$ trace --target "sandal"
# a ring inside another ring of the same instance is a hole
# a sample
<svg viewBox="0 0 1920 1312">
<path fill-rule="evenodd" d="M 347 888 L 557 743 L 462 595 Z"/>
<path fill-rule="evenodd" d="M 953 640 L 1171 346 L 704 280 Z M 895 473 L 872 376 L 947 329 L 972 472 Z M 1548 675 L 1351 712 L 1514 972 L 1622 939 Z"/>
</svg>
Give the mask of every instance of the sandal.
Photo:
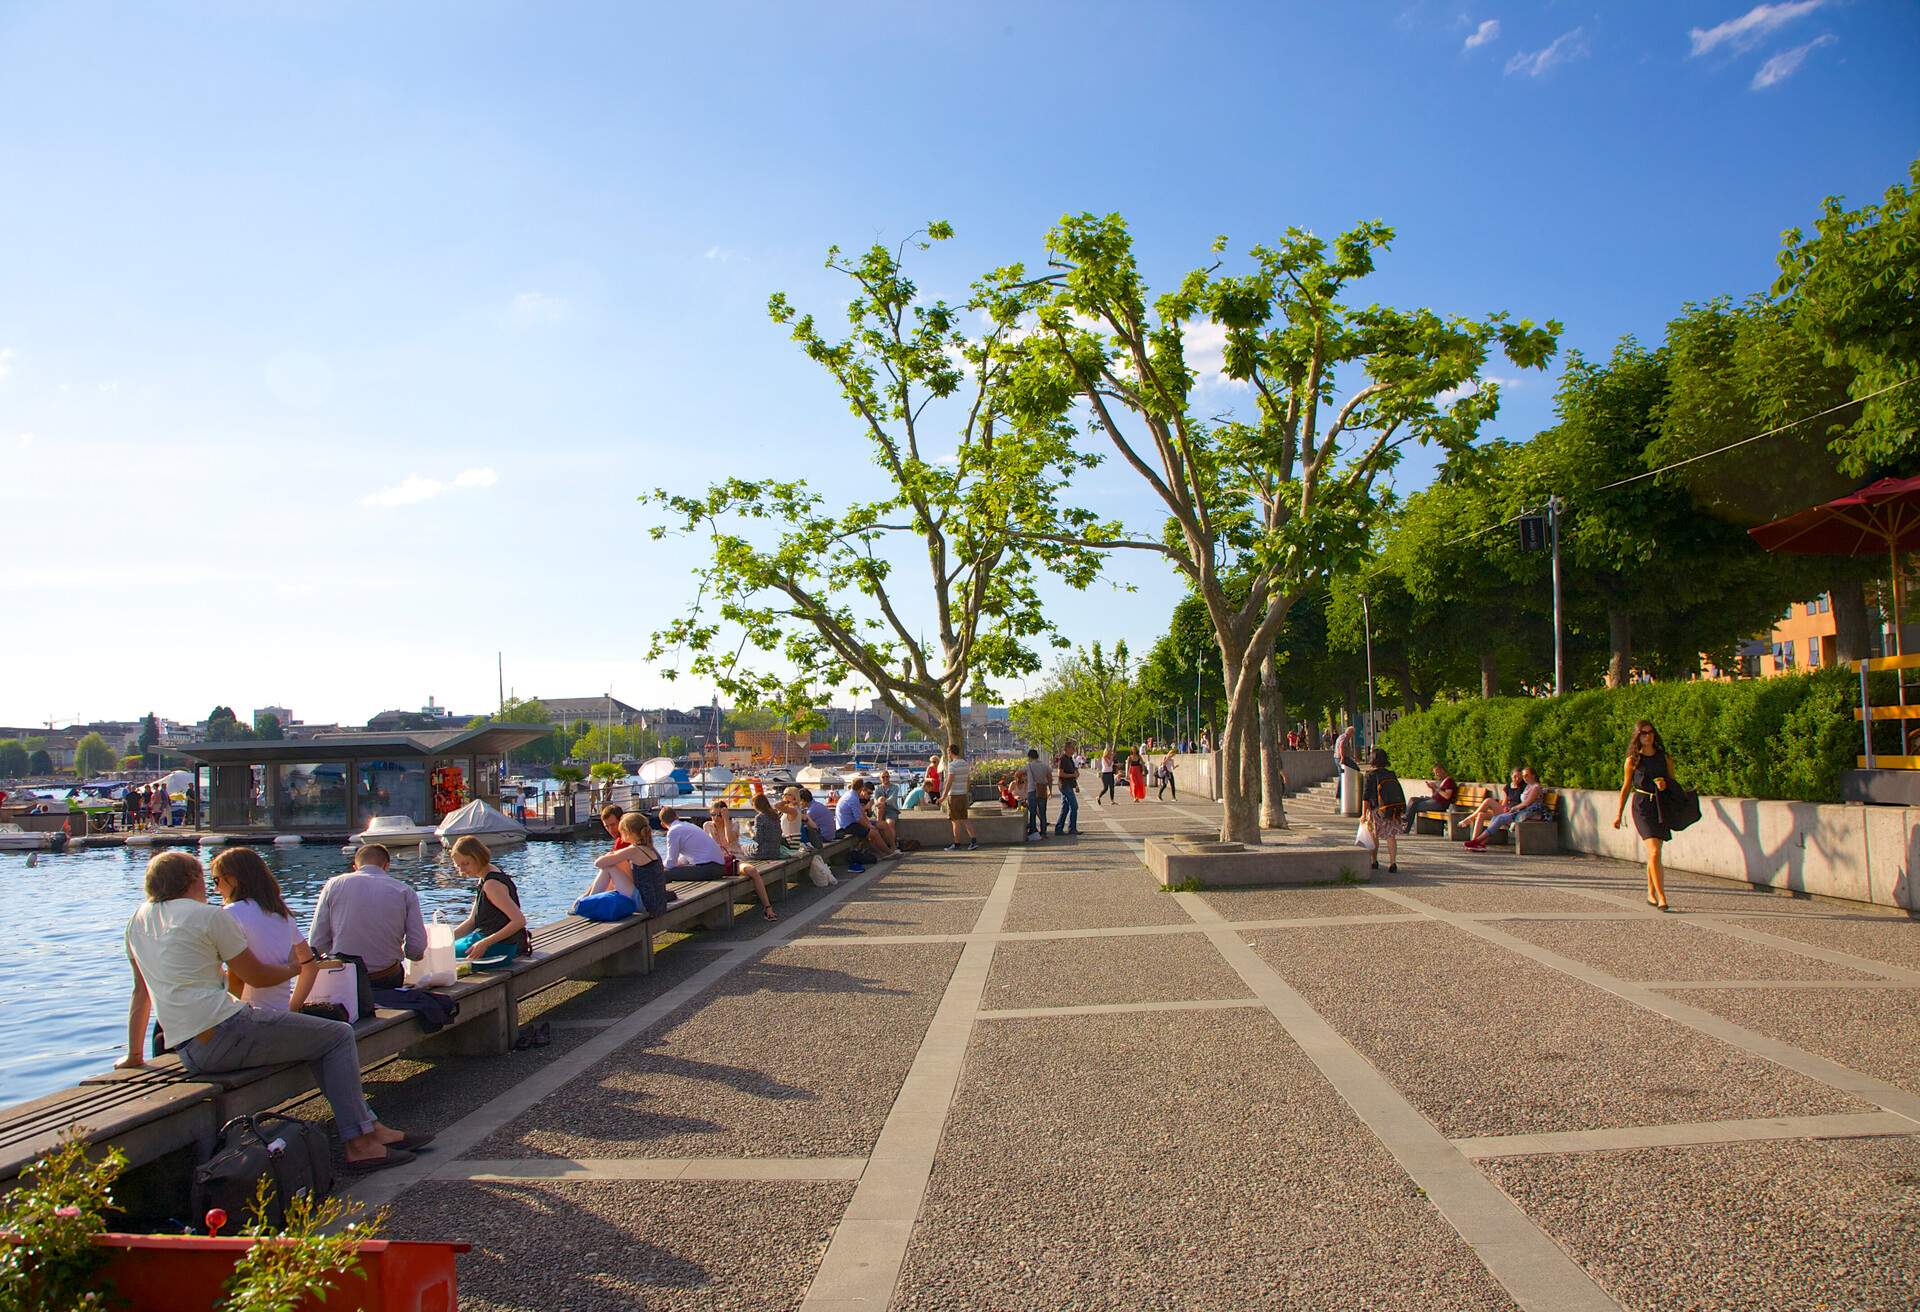
<svg viewBox="0 0 1920 1312">
<path fill-rule="evenodd" d="M 388 1145 L 380 1157 L 360 1159 L 347 1159 L 344 1164 L 344 1170 L 356 1172 L 370 1172 L 408 1164 L 415 1160 L 414 1154 L 395 1145 Z"/>
</svg>

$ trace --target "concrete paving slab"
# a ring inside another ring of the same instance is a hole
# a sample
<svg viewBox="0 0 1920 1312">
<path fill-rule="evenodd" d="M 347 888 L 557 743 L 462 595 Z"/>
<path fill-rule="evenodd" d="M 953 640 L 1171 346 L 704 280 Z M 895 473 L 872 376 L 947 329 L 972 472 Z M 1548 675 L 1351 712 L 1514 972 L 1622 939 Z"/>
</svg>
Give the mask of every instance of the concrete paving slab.
<svg viewBox="0 0 1920 1312">
<path fill-rule="evenodd" d="M 1771 1312 L 1828 1312 L 1833 1309 L 1910 1310 L 1915 1304 L 1916 1272 L 1920 1272 L 1920 1139 L 1906 1137 L 1824 1142 L 1773 1142 L 1485 1161 L 1484 1169 L 1626 1306 L 1656 1312 L 1707 1309 L 1765 1309 Z"/>
<path fill-rule="evenodd" d="M 605 1180 L 588 1182 L 442 1182 L 411 1195 L 392 1221 L 393 1238 L 462 1239 L 475 1247 L 457 1261 L 461 1309 L 474 1312 L 607 1312 L 618 1308 L 695 1312 L 749 1312 L 796 1307 L 817 1266 L 832 1225 L 855 1187 L 850 1183 L 754 1183 Z"/>
<path fill-rule="evenodd" d="M 1175 924 L 1188 919 L 1166 893 L 1157 889 L 1132 855 L 1118 853 L 1109 845 L 1103 849 L 1114 863 L 1078 873 L 1023 878 L 1008 914 L 1005 929 L 1013 931 Z"/>
<path fill-rule="evenodd" d="M 994 1009 L 1044 1007 L 1250 996 L 1250 992 L 1201 935 L 1155 935 L 1001 943 L 996 951 L 983 1005 Z"/>
<path fill-rule="evenodd" d="M 873 947 L 854 956 L 833 948 L 782 948 L 747 966 L 478 1144 L 471 1155 L 486 1158 L 551 1155 L 560 1157 L 817 1156 L 863 1155 L 870 1151 L 961 952 L 957 946 Z"/>
<path fill-rule="evenodd" d="M 1872 978 L 1864 972 L 1800 955 L 1788 949 L 1773 949 L 1691 925 L 1686 918 L 1663 917 L 1650 923 L 1634 920 L 1559 922 L 1546 921 L 1502 922 L 1505 932 L 1627 979 L 1720 980 L 1795 979 L 1854 980 Z"/>
<path fill-rule="evenodd" d="M 1676 1026 L 1589 986 L 1440 924 L 1273 930 L 1247 936 L 1266 960 L 1447 1134 L 1458 1137 L 1778 1115 L 1869 1111 L 1873 1108 L 1834 1090 Z"/>
<path fill-rule="evenodd" d="M 939 901 L 870 897 L 849 900 L 817 924 L 809 934 L 811 939 L 856 938 L 903 934 L 962 934 L 971 929 L 980 912 L 981 901 Z"/>
<path fill-rule="evenodd" d="M 1329 886 L 1306 888 L 1206 889 L 1197 894 L 1225 920 L 1244 921 L 1357 915 L 1370 916 L 1389 910 L 1359 890 L 1350 887 Z"/>
<path fill-rule="evenodd" d="M 1235 1012 L 1132 1015 L 1000 1022 L 978 1028 L 894 1305 L 897 1309 L 1195 1309 L 1508 1308 L 1513 1304 L 1269 1017 Z"/>
</svg>

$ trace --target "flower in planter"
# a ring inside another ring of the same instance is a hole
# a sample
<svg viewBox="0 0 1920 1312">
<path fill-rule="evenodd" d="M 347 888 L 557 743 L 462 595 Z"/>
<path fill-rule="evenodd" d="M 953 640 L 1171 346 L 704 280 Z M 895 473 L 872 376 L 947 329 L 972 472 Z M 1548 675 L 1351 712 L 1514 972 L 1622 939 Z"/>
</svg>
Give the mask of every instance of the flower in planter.
<svg viewBox="0 0 1920 1312">
<path fill-rule="evenodd" d="M 104 1228 L 104 1216 L 115 1209 L 111 1189 L 126 1167 L 125 1156 L 112 1148 L 97 1160 L 90 1159 L 82 1128 L 75 1126 L 57 1148 L 22 1171 L 20 1185 L 0 1199 L 0 1258 L 0 1309 L 10 1312 L 94 1312 L 109 1307 L 95 1277 L 108 1256 L 93 1240 Z"/>
<path fill-rule="evenodd" d="M 342 1277 L 366 1278 L 359 1256 L 360 1245 L 375 1238 L 387 1219 L 385 1211 L 341 1227 L 348 1208 L 335 1198 L 317 1201 L 302 1193 L 287 1205 L 285 1229 L 277 1231 L 268 1219 L 272 1200 L 267 1180 L 261 1181 L 244 1235 L 273 1242 L 255 1243 L 238 1260 L 226 1285 L 227 1297 L 219 1306 L 225 1312 L 294 1312 L 322 1299 Z"/>
</svg>

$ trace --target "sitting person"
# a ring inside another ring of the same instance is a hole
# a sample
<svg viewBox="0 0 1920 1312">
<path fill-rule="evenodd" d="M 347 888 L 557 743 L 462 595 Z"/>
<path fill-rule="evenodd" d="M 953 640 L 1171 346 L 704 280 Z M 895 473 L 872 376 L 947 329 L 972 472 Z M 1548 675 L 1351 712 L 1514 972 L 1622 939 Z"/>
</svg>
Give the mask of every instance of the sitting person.
<svg viewBox="0 0 1920 1312">
<path fill-rule="evenodd" d="M 491 861 L 491 852 L 481 840 L 470 835 L 459 838 L 450 849 L 455 866 L 464 877 L 479 881 L 470 915 L 455 929 L 455 956 L 470 960 L 476 970 L 498 968 L 531 951 L 531 942 L 515 883 Z"/>
<path fill-rule="evenodd" d="M 878 860 L 890 859 L 898 854 L 878 825 L 870 820 L 867 809 L 873 790 L 872 782 L 862 778 L 854 784 L 840 802 L 835 816 L 838 834 L 852 837 Z"/>
<path fill-rule="evenodd" d="M 783 846 L 799 850 L 805 850 L 810 844 L 806 814 L 804 790 L 796 786 L 788 786 L 782 793 L 780 802 L 776 808 L 780 821 Z"/>
<path fill-rule="evenodd" d="M 890 771 L 883 770 L 877 783 L 874 787 L 870 807 L 870 819 L 890 847 L 898 850 L 900 846 L 897 830 L 897 822 L 901 814 L 899 786 L 894 782 Z"/>
<path fill-rule="evenodd" d="M 1433 767 L 1432 778 L 1429 795 L 1412 799 L 1408 804 L 1403 832 L 1413 833 L 1417 816 L 1423 813 L 1437 813 L 1443 822 L 1458 796 L 1458 785 L 1442 763 L 1436 761 Z"/>
<path fill-rule="evenodd" d="M 667 888 L 662 861 L 653 841 L 651 827 L 645 815 L 637 811 L 627 813 L 621 817 L 619 835 L 614 848 L 595 860 L 596 869 L 603 875 L 611 876 L 616 872 L 624 872 L 627 883 L 626 891 L 651 915 L 657 915 L 667 909 L 676 896 Z M 601 918 L 582 911 L 577 903 L 574 912 L 596 919 Z M 588 893 L 597 895 L 601 890 L 597 880 Z M 610 879 L 608 888 L 618 889 L 620 884 Z M 617 903 L 609 908 L 618 910 Z"/>
<path fill-rule="evenodd" d="M 1471 851 L 1485 851 L 1491 838 L 1507 827 L 1525 820 L 1544 820 L 1548 815 L 1544 789 L 1531 767 L 1524 767 L 1518 774 L 1522 782 L 1521 794 L 1514 803 L 1487 821 L 1483 832 L 1477 820 L 1474 835 L 1464 846 Z"/>
<path fill-rule="evenodd" d="M 405 960 L 420 961 L 426 953 L 426 931 L 416 890 L 387 873 L 392 857 L 383 845 L 365 842 L 354 852 L 352 872 L 330 878 L 321 890 L 307 937 L 315 953 L 358 963 L 372 988 L 397 988 L 405 985 Z"/>
<path fill-rule="evenodd" d="M 755 861 L 776 862 L 786 858 L 781 815 L 763 792 L 752 798 L 753 826 L 750 854 Z"/>
<path fill-rule="evenodd" d="M 208 870 L 222 903 L 221 912 L 239 925 L 254 956 L 265 963 L 313 956 L 286 903 L 279 885 L 262 857 L 251 848 L 229 846 L 213 857 Z M 263 988 L 246 982 L 229 969 L 227 982 L 230 993 L 253 1006 L 270 1011 L 301 1010 L 313 981 L 308 974 L 278 984 Z"/>
<path fill-rule="evenodd" d="M 805 802 L 806 816 L 813 831 L 820 836 L 814 842 L 823 843 L 832 840 L 838 835 L 832 809 L 815 798 L 809 790 L 802 788 L 802 795 Z"/>
<path fill-rule="evenodd" d="M 730 873 L 726 851 L 703 829 L 680 815 L 674 807 L 660 807 L 658 814 L 666 835 L 667 845 L 665 864 L 670 877 L 686 880 L 715 880 L 727 878 Z"/>
<path fill-rule="evenodd" d="M 625 811 L 617 804 L 609 803 L 602 807 L 599 814 L 603 828 L 609 837 L 615 840 L 616 849 L 623 844 L 620 825 Z"/>
<path fill-rule="evenodd" d="M 751 881 L 760 900 L 764 917 L 770 921 L 778 918 L 771 905 L 768 890 L 757 865 L 742 860 L 743 853 L 739 831 L 724 800 L 715 799 L 709 808 L 710 819 L 703 829 L 718 843 L 726 854 L 728 864 Z M 779 854 L 764 860 L 775 861 L 783 859 Z"/>
<path fill-rule="evenodd" d="M 905 810 L 911 811 L 933 803 L 929 795 L 924 782 L 917 782 L 906 792 L 902 805 Z"/>
<path fill-rule="evenodd" d="M 636 864 L 647 864 L 643 852 L 652 850 L 647 838 L 645 817 L 635 812 L 633 825 L 627 825 L 627 816 L 622 812 L 612 820 L 615 847 L 595 861 L 596 873 L 585 893 L 570 907 L 571 914 L 590 920 L 605 922 L 621 920 L 636 914 L 641 903 L 634 872 Z M 620 812 L 618 807 L 609 806 L 602 811 L 603 826 L 609 822 L 608 812 Z"/>
<path fill-rule="evenodd" d="M 1024 811 L 1025 807 L 1024 797 L 1026 778 L 1024 769 L 1004 775 L 998 783 L 999 796 L 1004 808 L 1016 811 Z"/>
<path fill-rule="evenodd" d="M 433 1138 L 428 1134 L 409 1135 L 380 1123 L 363 1096 L 354 1030 L 349 1024 L 299 1013 L 256 1007 L 230 995 L 222 981 L 221 963 L 247 986 L 269 989 L 298 977 L 308 985 L 319 967 L 310 949 L 297 944 L 289 961 L 262 961 L 249 949 L 244 931 L 236 920 L 208 906 L 204 872 L 198 860 L 183 851 L 156 854 L 145 870 L 145 901 L 129 920 L 124 938 L 134 979 L 128 1018 L 128 1051 L 115 1068 L 134 1069 L 146 1064 L 141 1046 L 150 1014 L 154 1013 L 188 1074 L 201 1075 L 304 1060 L 331 1107 L 350 1170 L 373 1170 L 405 1164 Z"/>
<path fill-rule="evenodd" d="M 1467 818 L 1472 827 L 1472 835 L 1477 836 L 1480 830 L 1487 822 L 1518 804 L 1525 786 L 1521 768 L 1517 767 L 1512 770 L 1509 781 L 1504 790 L 1504 794 L 1489 794 Z"/>
</svg>

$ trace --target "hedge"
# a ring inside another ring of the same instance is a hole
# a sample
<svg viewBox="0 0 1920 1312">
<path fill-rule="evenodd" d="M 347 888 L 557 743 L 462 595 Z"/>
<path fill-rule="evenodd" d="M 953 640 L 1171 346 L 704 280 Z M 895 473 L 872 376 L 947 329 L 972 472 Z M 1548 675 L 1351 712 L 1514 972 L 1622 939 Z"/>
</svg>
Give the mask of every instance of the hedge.
<svg viewBox="0 0 1920 1312">
<path fill-rule="evenodd" d="M 1627 745 L 1635 723 L 1645 717 L 1657 726 L 1685 785 L 1713 795 L 1821 802 L 1839 801 L 1841 773 L 1854 767 L 1861 740 L 1853 711 L 1859 696 L 1857 676 L 1842 668 L 1729 682 L 1703 681 L 1654 683 L 1579 692 L 1559 698 L 1502 697 L 1443 704 L 1404 717 L 1385 729 L 1379 740 L 1398 774 L 1425 777 L 1438 759 L 1461 781 L 1502 782 L 1514 766 L 1531 765 L 1549 786 L 1608 790 L 1620 787 Z M 1876 694 L 1876 703 L 1891 701 L 1891 687 Z M 1891 735 L 1882 750 L 1896 750 Z"/>
</svg>

